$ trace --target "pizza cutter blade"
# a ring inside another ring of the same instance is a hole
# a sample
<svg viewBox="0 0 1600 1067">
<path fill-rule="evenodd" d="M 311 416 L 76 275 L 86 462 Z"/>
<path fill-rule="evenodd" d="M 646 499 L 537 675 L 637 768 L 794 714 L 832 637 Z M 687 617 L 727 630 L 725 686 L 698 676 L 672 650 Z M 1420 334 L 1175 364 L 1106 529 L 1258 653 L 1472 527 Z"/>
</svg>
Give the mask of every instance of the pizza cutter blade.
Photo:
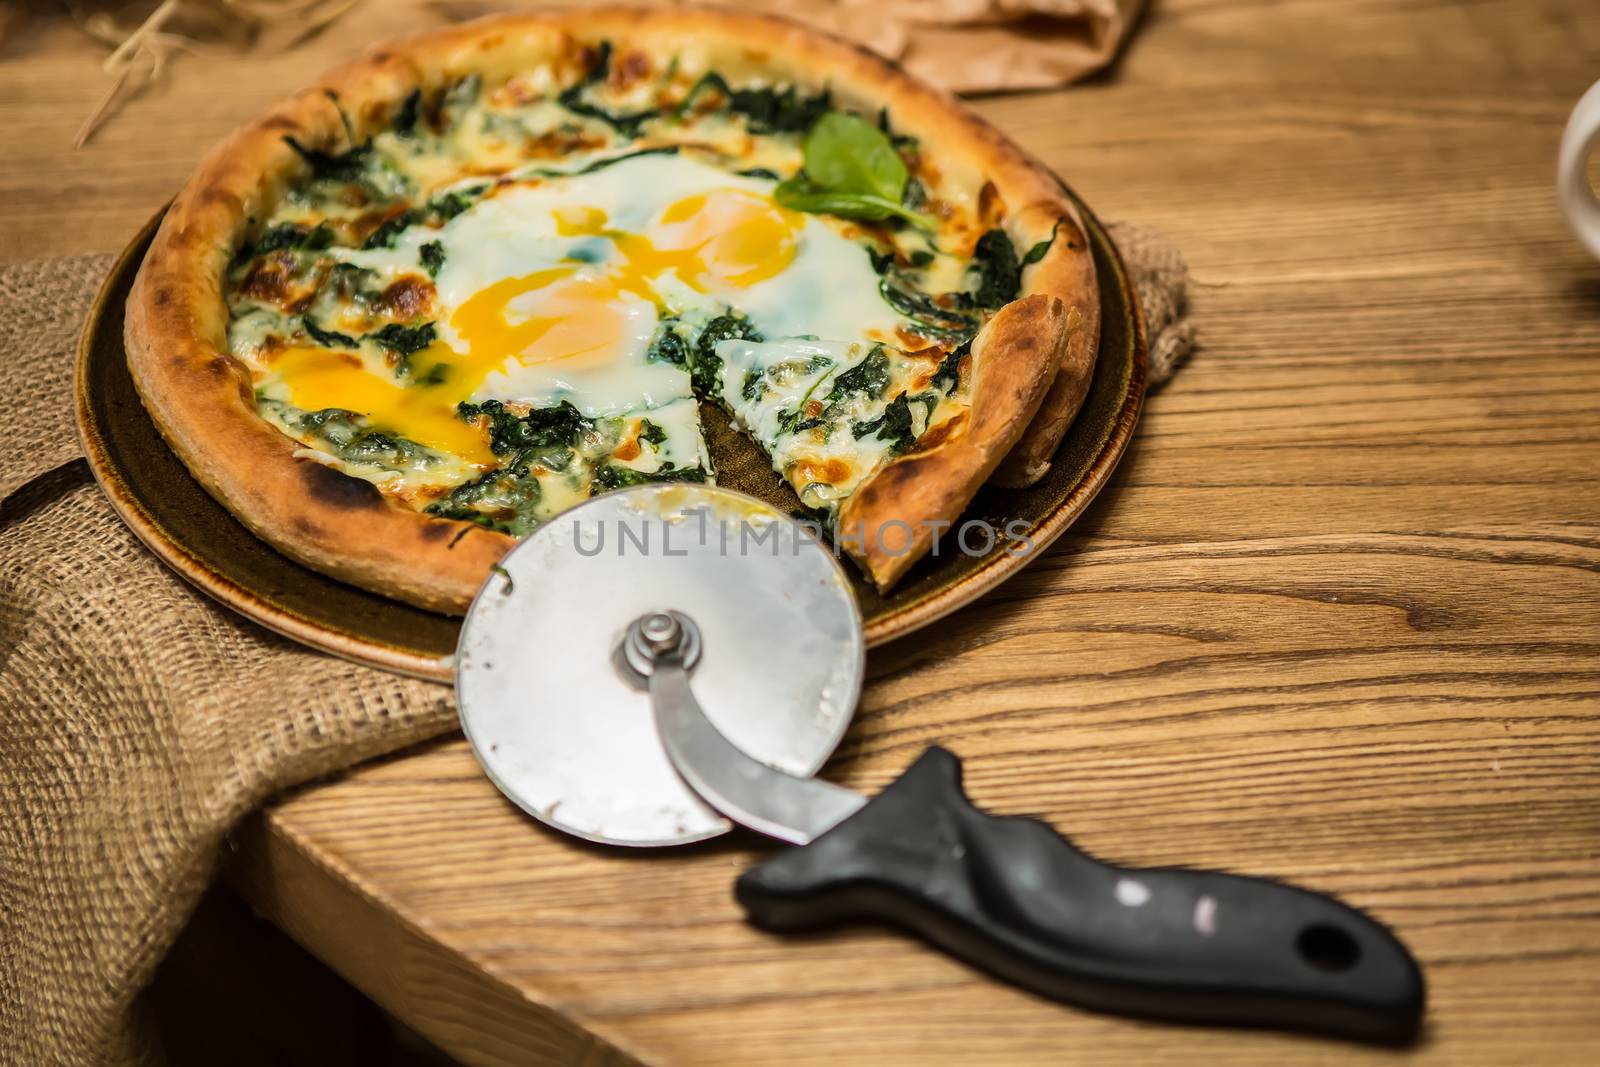
<svg viewBox="0 0 1600 1067">
<path fill-rule="evenodd" d="M 831 754 L 851 720 L 865 665 L 859 612 L 840 563 L 795 520 L 754 498 L 709 485 L 648 485 L 594 498 L 540 528 L 506 556 L 467 612 L 457 650 L 457 691 L 463 730 L 489 776 L 509 798 L 540 821 L 593 842 L 637 846 L 679 845 L 723 834 L 732 825 L 677 776 L 656 735 L 649 696 L 618 660 L 627 626 L 642 615 L 670 608 L 692 614 L 705 645 L 694 657 L 696 686 L 712 707 L 717 729 L 761 762 L 800 776 L 811 776 Z"/>
<path fill-rule="evenodd" d="M 1404 945 L 1384 925 L 1333 898 L 1264 879 L 1195 870 L 1121 868 L 1093 859 L 1039 819 L 992 816 L 974 807 L 962 790 L 960 761 L 944 748 L 931 747 L 881 793 L 869 798 L 811 777 L 850 716 L 863 668 L 860 621 L 837 561 L 799 526 L 761 503 L 727 490 L 696 486 L 634 490 L 597 499 L 565 515 L 573 536 L 541 530 L 506 558 L 512 591 L 490 580 L 470 612 L 462 640 L 460 698 L 469 737 L 500 788 L 542 820 L 590 839 L 635 844 L 692 840 L 725 830 L 723 816 L 792 845 L 739 876 L 734 892 L 753 924 L 777 932 L 812 930 L 870 918 L 906 928 L 961 959 L 1045 997 L 1109 1012 L 1193 1022 L 1290 1028 L 1383 1043 L 1407 1043 L 1419 1030 L 1426 998 L 1421 971 Z M 605 520 L 662 520 L 683 531 L 686 553 L 646 567 L 573 562 L 584 531 Z M 760 526 L 776 550 L 751 554 L 744 542 L 693 533 L 703 520 L 715 531 L 720 521 Z M 566 627 L 560 622 L 578 593 L 616 598 Z M 559 736 L 567 730 L 598 749 L 567 758 Z M 541 666 L 552 651 L 566 664 L 553 674 Z M 591 693 L 599 694 L 599 715 L 586 712 Z M 502 636 L 512 622 L 525 628 L 519 638 Z"/>
</svg>

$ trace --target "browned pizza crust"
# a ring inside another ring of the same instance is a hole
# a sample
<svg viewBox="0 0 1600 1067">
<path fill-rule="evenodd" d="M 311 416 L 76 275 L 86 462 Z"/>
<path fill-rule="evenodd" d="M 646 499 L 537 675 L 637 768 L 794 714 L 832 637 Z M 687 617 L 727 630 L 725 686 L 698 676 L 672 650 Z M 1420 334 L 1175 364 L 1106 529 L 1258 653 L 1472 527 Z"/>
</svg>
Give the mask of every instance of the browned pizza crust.
<svg viewBox="0 0 1600 1067">
<path fill-rule="evenodd" d="M 1080 329 L 1063 358 L 1064 330 L 1073 311 L 1088 324 L 1098 304 L 1089 252 L 1070 204 L 1049 172 L 957 101 L 855 45 L 777 18 L 722 10 L 687 8 L 573 8 L 485 19 L 377 49 L 287 100 L 233 134 L 208 156 L 169 210 L 129 296 L 126 333 L 131 372 L 151 416 L 174 450 L 206 488 L 258 536 L 315 570 L 427 608 L 463 612 L 493 563 L 515 543 L 509 536 L 394 505 L 371 484 L 318 463 L 256 414 L 248 370 L 228 352 L 224 277 L 230 260 L 305 165 L 283 139 L 289 134 L 308 147 L 339 153 L 388 125 L 401 100 L 415 87 L 430 91 L 477 72 L 488 86 L 546 64 L 566 82 L 581 76 L 586 49 L 603 39 L 661 54 L 692 51 L 729 77 L 830 86 L 840 103 L 869 110 L 888 105 L 898 128 L 933 145 L 941 160 L 968 166 L 993 182 L 1015 244 L 1025 249 L 1048 235 L 1057 218 L 1072 219 L 1076 240 L 1060 240 L 1024 276 L 1024 294 L 1041 294 L 997 313 L 974 344 L 971 423 L 962 439 L 897 459 L 873 476 L 845 507 L 848 517 L 952 519 L 1022 434 L 1062 362 L 1093 351 L 1093 329 Z M 903 557 L 862 560 L 879 585 L 887 588 L 927 546 Z M 1041 432 L 1036 449 L 1048 453 L 1061 435 Z M 340 106 L 354 127 L 346 132 Z"/>
<path fill-rule="evenodd" d="M 1048 471 L 1051 460 L 1088 394 L 1098 353 L 1099 331 L 1099 302 L 1097 298 L 1072 303 L 1068 317 L 1068 337 L 1056 376 L 1038 411 L 1010 452 L 1006 455 L 990 479 L 993 484 L 1011 489 L 1035 484 Z M 1094 268 L 1081 220 L 1074 210 L 1065 218 L 1056 239 L 1075 251 L 1081 249 L 1085 254 L 1056 260 L 1051 265 L 1052 275 L 1043 281 L 1048 291 L 1096 294 Z"/>
<path fill-rule="evenodd" d="M 840 543 L 860 562 L 880 589 L 888 589 L 928 550 L 938 534 L 960 514 L 1003 458 L 1046 395 L 1068 340 L 1069 308 L 1055 296 L 1035 294 L 1006 305 L 989 320 L 973 343 L 972 407 L 937 443 L 898 458 L 857 489 L 840 510 Z"/>
</svg>

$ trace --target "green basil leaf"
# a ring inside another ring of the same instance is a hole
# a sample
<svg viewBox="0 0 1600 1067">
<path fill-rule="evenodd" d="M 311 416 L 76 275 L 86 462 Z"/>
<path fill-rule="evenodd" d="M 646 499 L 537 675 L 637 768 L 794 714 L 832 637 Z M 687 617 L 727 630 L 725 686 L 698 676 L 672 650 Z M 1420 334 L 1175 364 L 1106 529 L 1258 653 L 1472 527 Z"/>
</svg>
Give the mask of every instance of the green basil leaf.
<svg viewBox="0 0 1600 1067">
<path fill-rule="evenodd" d="M 908 170 L 886 135 L 872 124 L 846 112 L 830 111 L 819 118 L 808 133 L 803 150 L 805 172 L 816 185 L 836 191 L 876 196 L 898 204 L 909 176 Z"/>
<path fill-rule="evenodd" d="M 891 217 L 899 217 L 920 228 L 931 229 L 933 224 L 926 217 L 910 211 L 897 202 L 874 194 L 822 188 L 804 175 L 798 175 L 779 184 L 774 191 L 774 198 L 779 204 L 792 210 L 815 214 L 824 213 L 864 221 L 882 221 Z"/>
</svg>

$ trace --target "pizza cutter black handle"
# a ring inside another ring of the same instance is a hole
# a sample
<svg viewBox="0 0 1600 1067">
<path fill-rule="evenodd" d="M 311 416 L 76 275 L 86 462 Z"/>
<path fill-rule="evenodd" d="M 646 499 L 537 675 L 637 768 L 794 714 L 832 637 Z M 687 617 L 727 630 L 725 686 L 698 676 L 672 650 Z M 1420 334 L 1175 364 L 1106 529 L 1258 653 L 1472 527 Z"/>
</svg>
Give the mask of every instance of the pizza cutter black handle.
<svg viewBox="0 0 1600 1067">
<path fill-rule="evenodd" d="M 1103 1011 L 1192 1022 L 1292 1028 L 1381 1043 L 1407 1043 L 1418 1031 L 1425 1003 L 1423 974 L 1403 944 L 1380 923 L 1330 897 L 1266 880 L 1203 871 L 1122 868 L 1104 864 L 1081 852 L 1044 822 L 1028 818 L 991 816 L 974 807 L 961 789 L 961 763 L 951 752 L 935 746 L 864 808 L 806 846 L 788 849 L 748 871 L 737 881 L 736 894 L 754 925 L 777 931 L 809 930 L 871 917 L 908 928 L 954 955 L 1043 996 Z"/>
</svg>

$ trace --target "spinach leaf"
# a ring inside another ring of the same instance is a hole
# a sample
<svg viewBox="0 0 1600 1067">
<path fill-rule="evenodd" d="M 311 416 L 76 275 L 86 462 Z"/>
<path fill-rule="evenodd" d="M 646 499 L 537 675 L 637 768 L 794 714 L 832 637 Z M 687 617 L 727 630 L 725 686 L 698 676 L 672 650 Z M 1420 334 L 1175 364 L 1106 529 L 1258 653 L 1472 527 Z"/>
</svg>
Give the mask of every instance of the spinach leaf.
<svg viewBox="0 0 1600 1067">
<path fill-rule="evenodd" d="M 902 452 L 915 443 L 916 437 L 913 428 L 913 420 L 909 405 L 908 393 L 901 393 L 886 408 L 878 418 L 856 423 L 852 428 L 853 436 L 858 440 L 873 435 L 888 442 L 892 453 Z"/>
<path fill-rule="evenodd" d="M 793 85 L 780 89 L 769 87 L 733 89 L 717 72 L 708 72 L 699 79 L 675 108 L 674 114 L 681 118 L 703 91 L 709 88 L 718 92 L 726 99 L 728 109 L 745 117 L 751 131 L 759 134 L 782 133 L 802 133 L 810 129 L 831 107 L 831 92 L 825 88 L 813 96 L 804 95 Z"/>
<path fill-rule="evenodd" d="M 747 118 L 751 130 L 759 134 L 782 133 L 800 133 L 809 130 L 828 110 L 831 104 L 831 93 L 827 88 L 812 96 L 803 95 L 792 85 L 782 90 L 767 88 L 734 90 L 730 95 L 730 107 Z"/>
<path fill-rule="evenodd" d="M 912 322 L 918 331 L 928 336 L 960 342 L 970 338 L 976 333 L 979 324 L 974 317 L 960 310 L 940 307 L 928 294 L 906 288 L 900 284 L 896 275 L 891 273 L 880 280 L 879 292 L 889 305 Z"/>
<path fill-rule="evenodd" d="M 402 359 L 402 367 L 408 357 L 433 343 L 436 336 L 435 325 L 431 321 L 413 326 L 406 326 L 396 323 L 388 324 L 378 331 L 368 336 L 384 348 L 396 352 Z"/>
<path fill-rule="evenodd" d="M 427 205 L 427 212 L 442 223 L 447 221 L 464 212 L 473 205 L 475 193 L 482 192 L 481 188 L 471 190 L 455 190 L 441 195 L 430 200 Z"/>
<path fill-rule="evenodd" d="M 410 138 L 415 136 L 415 129 L 419 116 L 422 95 L 420 89 L 415 89 L 405 97 L 392 120 L 391 126 L 399 136 Z"/>
<path fill-rule="evenodd" d="M 977 274 L 977 283 L 971 295 L 978 307 L 998 308 L 1015 299 L 1020 289 L 1021 264 L 1010 239 L 1003 229 L 995 228 L 987 231 L 980 237 L 975 248 L 969 271 Z"/>
<path fill-rule="evenodd" d="M 369 305 L 376 294 L 368 287 L 368 283 L 377 276 L 375 271 L 348 262 L 338 262 L 333 265 L 324 286 L 324 291 L 330 291 L 339 298 L 351 300 L 364 305 Z"/>
<path fill-rule="evenodd" d="M 663 322 L 647 351 L 647 360 L 651 362 L 663 362 L 679 366 L 686 365 L 689 353 L 687 344 L 673 328 L 675 321 L 670 319 Z"/>
<path fill-rule="evenodd" d="M 645 472 L 621 465 L 606 463 L 596 468 L 591 484 L 591 494 L 596 490 L 605 491 L 649 483 L 678 481 L 689 482 L 706 482 L 707 471 L 701 466 L 687 467 L 664 466 L 653 472 Z"/>
<path fill-rule="evenodd" d="M 361 246 L 364 250 L 392 248 L 397 237 L 412 225 L 420 220 L 418 211 L 408 209 L 384 221 L 368 236 Z"/>
<path fill-rule="evenodd" d="M 604 82 L 608 76 L 612 47 L 610 41 L 601 41 L 593 66 L 585 77 L 559 94 L 558 103 L 572 113 L 597 119 L 611 126 L 624 136 L 635 137 L 644 122 L 661 114 L 658 109 L 652 108 L 630 113 L 612 112 L 584 99 L 584 90 L 590 86 Z"/>
<path fill-rule="evenodd" d="M 255 246 L 245 245 L 238 251 L 237 258 L 241 261 L 246 261 L 259 255 L 285 249 L 311 251 L 322 251 L 334 243 L 334 233 L 324 222 L 319 222 L 316 227 L 309 229 L 302 225 L 294 223 L 281 223 L 265 231 Z"/>
<path fill-rule="evenodd" d="M 762 336 L 749 319 L 735 312 L 720 316 L 710 321 L 697 338 L 690 366 L 691 383 L 697 391 L 710 396 L 720 396 L 719 383 L 722 361 L 715 351 L 716 344 L 722 340 L 737 339 L 761 341 Z"/>
<path fill-rule="evenodd" d="M 371 153 L 371 142 L 353 147 L 341 154 L 333 154 L 319 150 L 308 149 L 292 136 L 285 135 L 283 139 L 302 159 L 311 169 L 312 179 L 341 182 L 354 182 L 363 180 Z"/>
<path fill-rule="evenodd" d="M 556 168 L 541 168 L 530 171 L 520 171 L 517 173 L 543 177 L 573 177 L 593 173 L 622 161 L 642 156 L 667 155 L 677 155 L 681 149 L 677 144 L 646 148 L 596 160 L 576 170 L 567 170 Z"/>
<path fill-rule="evenodd" d="M 849 113 L 829 111 L 813 124 L 803 146 L 804 169 L 778 185 L 773 193 L 778 203 L 795 211 L 830 214 L 867 221 L 883 221 L 894 216 L 924 229 L 932 229 L 932 220 L 906 208 L 902 201 L 910 173 L 885 134 L 870 123 Z"/>
<path fill-rule="evenodd" d="M 878 112 L 877 123 L 879 130 L 887 136 L 895 149 L 900 152 L 915 152 L 919 146 L 918 138 L 912 136 L 895 134 L 890 125 L 888 108 L 884 105 Z"/>
<path fill-rule="evenodd" d="M 1055 239 L 1063 220 L 1058 218 L 1053 226 L 1048 238 L 1035 244 L 1022 259 L 1022 265 L 1027 266 L 1038 262 L 1047 254 Z"/>
<path fill-rule="evenodd" d="M 969 339 L 947 353 L 932 378 L 931 383 L 936 386 L 943 386 L 945 396 L 953 395 L 959 386 L 961 378 L 960 365 L 962 361 L 971 351 L 971 340 Z"/>
<path fill-rule="evenodd" d="M 448 127 L 453 125 L 461 116 L 479 97 L 482 85 L 482 77 L 475 73 L 464 77 L 449 88 L 443 95 L 439 103 L 436 115 L 430 116 L 438 126 Z"/>
<path fill-rule="evenodd" d="M 539 525 L 533 513 L 542 496 L 542 489 L 537 477 L 530 477 L 528 456 L 519 455 L 511 461 L 455 488 L 449 495 L 425 508 L 426 513 L 446 518 L 470 522 L 517 536 L 525 536 Z"/>
<path fill-rule="evenodd" d="M 408 439 L 368 428 L 363 417 L 350 410 L 338 408 L 326 408 L 291 416 L 285 419 L 301 431 L 320 438 L 326 450 L 346 461 L 371 464 L 391 469 L 420 462 L 426 463 L 437 457 L 425 447 Z"/>
<path fill-rule="evenodd" d="M 479 404 L 461 402 L 457 408 L 458 417 L 469 423 L 485 417 L 488 421 L 491 451 L 503 455 L 535 447 L 574 446 L 583 432 L 593 427 L 593 422 L 585 417 L 567 400 L 552 408 L 536 409 L 521 417 L 509 411 L 498 401 L 489 400 Z"/>
<path fill-rule="evenodd" d="M 855 366 L 836 375 L 828 399 L 832 401 L 842 399 L 852 394 L 861 393 L 871 397 L 880 395 L 889 382 L 891 376 L 889 359 L 884 345 L 876 344 L 864 359 Z"/>
<path fill-rule="evenodd" d="M 823 399 L 821 409 L 813 416 L 804 415 L 812 393 L 826 378 L 819 379 L 802 399 L 794 410 L 779 413 L 778 422 L 780 430 L 787 433 L 796 433 L 825 425 L 836 411 L 853 395 L 862 394 L 870 398 L 878 397 L 888 385 L 891 375 L 890 362 L 884 345 L 876 344 L 858 364 L 833 376 L 831 389 Z"/>
<path fill-rule="evenodd" d="M 758 167 L 741 170 L 736 172 L 738 176 L 771 180 L 777 181 L 781 178 L 779 174 L 767 168 Z"/>
<path fill-rule="evenodd" d="M 642 419 L 637 439 L 641 442 L 648 444 L 654 448 L 666 442 L 667 437 L 666 431 L 662 427 L 648 419 Z"/>
<path fill-rule="evenodd" d="M 431 278 L 437 278 L 439 272 L 443 267 L 446 257 L 442 242 L 436 240 L 422 244 L 419 249 L 419 258 Z"/>
<path fill-rule="evenodd" d="M 748 370 L 742 384 L 740 394 L 742 398 L 748 401 L 756 401 L 763 395 L 765 378 L 764 373 L 753 368 Z"/>
<path fill-rule="evenodd" d="M 301 315 L 301 321 L 302 327 L 310 338 L 319 345 L 329 348 L 335 347 L 354 348 L 358 347 L 358 343 L 355 338 L 347 334 L 320 328 L 309 315 Z"/>
</svg>

